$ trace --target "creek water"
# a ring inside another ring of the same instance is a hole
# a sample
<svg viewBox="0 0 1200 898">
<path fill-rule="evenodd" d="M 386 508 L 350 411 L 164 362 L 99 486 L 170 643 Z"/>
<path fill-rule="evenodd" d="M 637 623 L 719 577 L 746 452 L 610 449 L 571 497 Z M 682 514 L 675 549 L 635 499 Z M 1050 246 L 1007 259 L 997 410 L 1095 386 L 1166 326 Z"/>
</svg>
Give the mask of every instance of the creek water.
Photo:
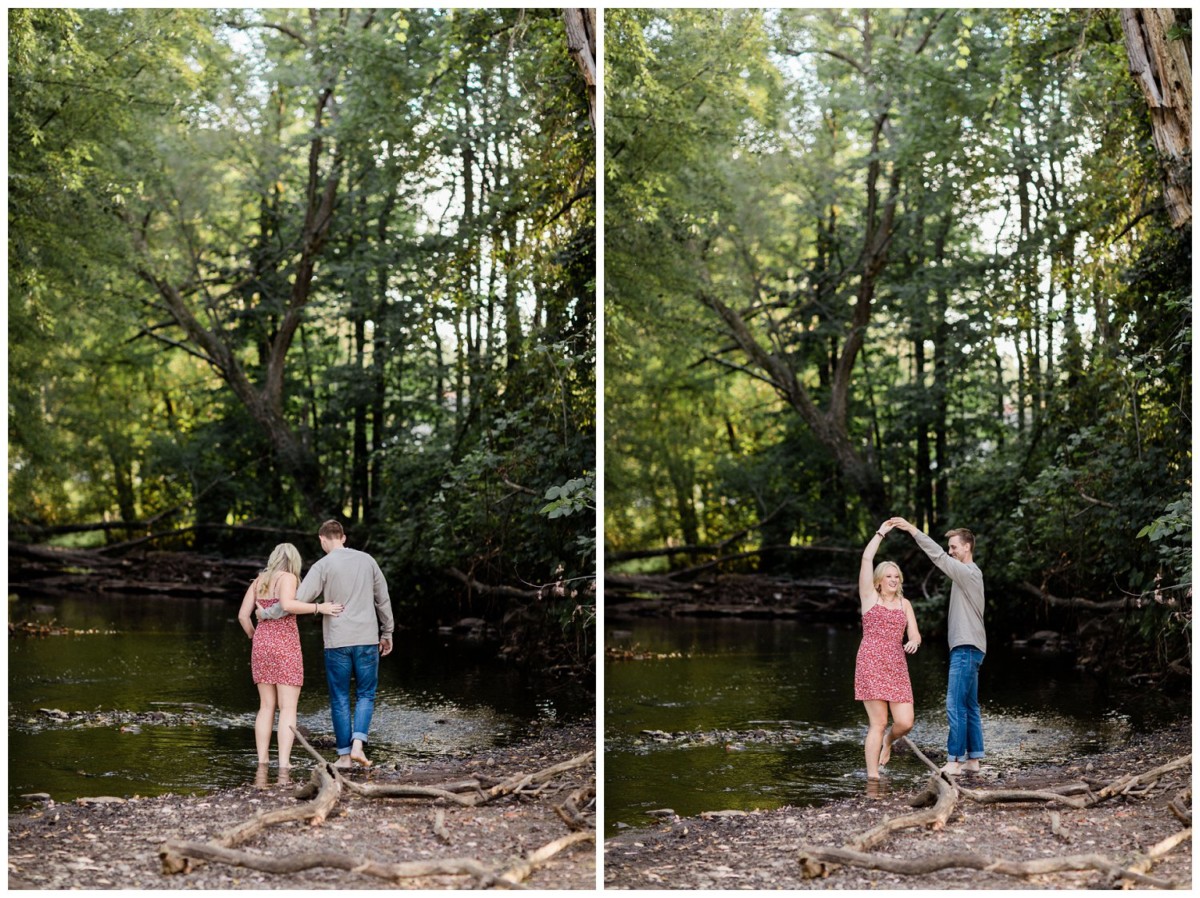
<svg viewBox="0 0 1200 898">
<path fill-rule="evenodd" d="M 867 724 L 864 707 L 853 699 L 853 675 L 861 629 L 856 625 L 676 618 L 668 621 L 607 622 L 605 645 L 653 655 L 647 660 L 607 660 L 604 667 L 605 723 L 604 814 L 607 834 L 653 823 L 648 811 L 670 808 L 682 817 L 726 809 L 745 810 L 809 805 L 868 791 L 862 746 Z M 1180 708 L 1152 694 L 1125 701 L 1107 692 L 1100 682 L 1077 670 L 1070 659 L 991 647 L 979 676 L 987 766 L 994 772 L 1105 750 L 1154 720 L 1171 718 Z M 908 663 L 914 690 L 915 724 L 909 738 L 936 763 L 944 762 L 947 731 L 944 704 L 949 655 L 943 639 L 930 638 Z M 911 752 L 895 753 L 878 788 L 907 790 L 927 778 L 927 769 Z"/>
<path fill-rule="evenodd" d="M 10 622 L 54 622 L 75 634 L 47 636 L 10 635 L 8 642 L 9 760 L 9 808 L 25 806 L 24 793 L 49 793 L 56 802 L 86 796 L 202 793 L 218 787 L 243 785 L 255 781 L 256 763 L 253 727 L 259 699 L 249 671 L 250 642 L 235 619 L 239 604 L 216 600 L 108 596 L 8 601 Z M 404 762 L 466 754 L 520 740 L 550 721 L 580 719 L 595 712 L 594 694 L 534 686 L 494 658 L 494 652 L 440 636 L 399 629 L 393 652 L 382 661 L 369 752 L 376 762 Z M 331 734 L 322 652 L 321 626 L 313 617 L 299 620 L 306 679 L 299 705 L 299 723 L 316 735 Z M 298 744 L 291 755 L 297 774 L 307 777 L 310 758 Z"/>
</svg>

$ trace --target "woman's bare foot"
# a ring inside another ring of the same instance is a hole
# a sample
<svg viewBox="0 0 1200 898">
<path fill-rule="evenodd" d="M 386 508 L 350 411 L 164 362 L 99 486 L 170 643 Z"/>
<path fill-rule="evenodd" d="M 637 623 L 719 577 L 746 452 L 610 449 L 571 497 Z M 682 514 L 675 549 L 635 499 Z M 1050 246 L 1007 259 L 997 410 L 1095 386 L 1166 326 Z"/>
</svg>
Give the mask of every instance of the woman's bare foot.
<svg viewBox="0 0 1200 898">
<path fill-rule="evenodd" d="M 892 744 L 890 731 L 884 735 L 882 742 L 882 746 L 879 759 L 879 765 L 881 768 L 887 765 L 890 759 Z"/>
</svg>

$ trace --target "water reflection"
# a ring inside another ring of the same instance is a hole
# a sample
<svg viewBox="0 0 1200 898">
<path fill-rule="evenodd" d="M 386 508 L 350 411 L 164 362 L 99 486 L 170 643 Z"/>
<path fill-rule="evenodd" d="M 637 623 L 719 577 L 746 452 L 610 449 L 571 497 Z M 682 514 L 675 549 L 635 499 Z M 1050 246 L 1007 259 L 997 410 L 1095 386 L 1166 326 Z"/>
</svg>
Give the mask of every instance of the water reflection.
<svg viewBox="0 0 1200 898">
<path fill-rule="evenodd" d="M 853 670 L 860 634 L 855 628 L 776 621 L 726 621 L 677 619 L 623 624 L 619 642 L 654 660 L 608 661 L 605 668 L 605 814 L 609 835 L 621 824 L 651 826 L 647 811 L 670 806 L 682 816 L 723 809 L 748 810 L 806 804 L 869 792 L 862 752 L 867 720 L 861 704 L 853 700 Z M 1098 682 L 1077 672 L 1068 660 L 1006 656 L 994 648 L 980 672 L 988 766 L 995 772 L 1031 763 L 1064 762 L 1127 739 L 1147 709 L 1120 707 Z M 909 738 L 937 763 L 942 763 L 947 732 L 944 703 L 948 664 L 946 647 L 926 644 L 929 649 L 909 660 L 917 717 Z M 875 790 L 911 790 L 926 779 L 929 768 L 899 744 Z"/>
<path fill-rule="evenodd" d="M 236 622 L 236 602 L 148 597 L 38 599 L 36 604 L 9 599 L 10 621 L 56 622 L 77 631 L 99 631 L 85 635 L 9 638 L 9 804 L 17 807 L 22 793 L 49 792 L 56 801 L 101 794 L 124 796 L 200 792 L 216 787 L 259 783 L 253 731 L 259 696 L 249 674 L 250 643 Z M 398 631 L 394 652 L 381 664 L 370 754 L 377 763 L 411 763 L 438 756 L 466 755 L 523 737 L 543 722 L 586 715 L 594 706 L 594 697 L 581 691 L 540 692 L 487 653 L 442 637 Z M 298 725 L 318 737 L 331 732 L 322 659 L 321 627 L 302 619 L 300 628 L 306 681 L 300 698 Z M 296 750 L 294 778 L 306 776 L 312 759 Z M 318 747 L 332 760 L 332 745 Z"/>
</svg>

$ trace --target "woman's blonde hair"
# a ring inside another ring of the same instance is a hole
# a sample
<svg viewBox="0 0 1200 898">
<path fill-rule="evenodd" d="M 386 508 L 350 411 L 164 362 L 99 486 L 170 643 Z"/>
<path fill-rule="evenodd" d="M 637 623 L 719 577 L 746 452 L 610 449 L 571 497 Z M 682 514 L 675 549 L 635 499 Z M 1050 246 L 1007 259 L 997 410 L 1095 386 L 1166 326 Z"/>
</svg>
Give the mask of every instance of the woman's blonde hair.
<svg viewBox="0 0 1200 898">
<path fill-rule="evenodd" d="M 897 591 L 897 596 L 903 599 L 903 584 L 904 580 L 902 572 L 898 565 L 894 562 L 890 561 L 882 561 L 874 568 L 873 577 L 873 586 L 877 592 L 886 568 L 894 568 L 897 574 L 900 578 L 900 585 Z"/>
<path fill-rule="evenodd" d="M 266 595 L 270 588 L 271 583 L 277 573 L 284 571 L 291 573 L 299 579 L 302 564 L 300 555 L 296 547 L 290 543 L 283 543 L 276 546 L 269 557 L 267 565 L 259 574 L 257 591 L 259 595 Z"/>
</svg>

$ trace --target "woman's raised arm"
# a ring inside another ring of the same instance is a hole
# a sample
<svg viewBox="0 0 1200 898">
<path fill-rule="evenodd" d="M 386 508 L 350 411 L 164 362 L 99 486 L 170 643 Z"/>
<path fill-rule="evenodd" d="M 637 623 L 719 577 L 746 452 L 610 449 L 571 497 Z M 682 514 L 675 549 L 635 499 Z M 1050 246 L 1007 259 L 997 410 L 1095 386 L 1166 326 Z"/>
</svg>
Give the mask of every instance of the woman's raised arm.
<svg viewBox="0 0 1200 898">
<path fill-rule="evenodd" d="M 874 585 L 874 556 L 883 539 L 892 526 L 890 522 L 885 522 L 873 536 L 864 549 L 860 566 L 859 581 L 859 589 L 861 610 L 863 614 L 871 608 L 879 598 Z"/>
</svg>

